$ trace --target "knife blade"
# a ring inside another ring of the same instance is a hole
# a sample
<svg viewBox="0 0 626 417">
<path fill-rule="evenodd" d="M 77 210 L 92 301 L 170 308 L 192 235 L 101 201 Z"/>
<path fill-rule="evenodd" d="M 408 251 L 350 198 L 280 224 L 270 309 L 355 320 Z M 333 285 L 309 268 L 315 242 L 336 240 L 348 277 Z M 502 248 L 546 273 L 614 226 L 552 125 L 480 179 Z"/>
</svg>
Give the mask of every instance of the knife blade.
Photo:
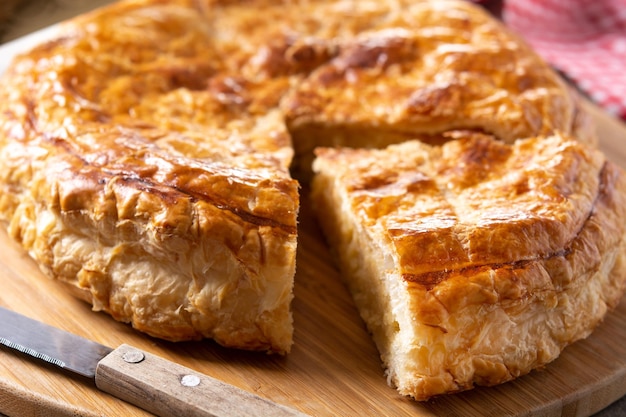
<svg viewBox="0 0 626 417">
<path fill-rule="evenodd" d="M 305 414 L 256 395 L 150 353 L 126 344 L 114 349 L 27 317 L 0 306 L 0 344 L 22 353 L 94 380 L 98 389 L 159 416 L 251 416 L 268 415 L 280 417 L 306 416 Z"/>
</svg>

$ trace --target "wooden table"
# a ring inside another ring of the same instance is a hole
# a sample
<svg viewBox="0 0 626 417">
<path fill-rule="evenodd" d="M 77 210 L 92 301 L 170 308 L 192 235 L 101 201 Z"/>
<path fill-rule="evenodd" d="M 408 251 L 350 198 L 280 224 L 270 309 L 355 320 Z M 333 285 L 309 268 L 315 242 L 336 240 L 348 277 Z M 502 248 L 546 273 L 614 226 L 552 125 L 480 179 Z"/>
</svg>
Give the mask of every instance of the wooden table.
<svg viewBox="0 0 626 417">
<path fill-rule="evenodd" d="M 0 304 L 35 318 L 111 346 L 128 343 L 218 378 L 241 388 L 315 416 L 376 416 L 380 415 L 409 416 L 500 416 L 504 415 L 585 416 L 595 413 L 626 394 L 626 299 L 588 339 L 572 345 L 551 365 L 516 381 L 493 388 L 481 388 L 457 395 L 438 398 L 426 403 L 418 403 L 402 397 L 386 384 L 378 354 L 333 264 L 321 235 L 307 207 L 305 194 L 302 206 L 294 308 L 295 327 L 295 344 L 291 354 L 283 357 L 225 349 L 209 341 L 173 344 L 142 335 L 104 315 L 91 312 L 89 306 L 65 293 L 61 287 L 44 276 L 22 250 L 0 230 Z M 69 415 L 146 416 L 145 412 L 100 392 L 89 382 L 0 349 L 0 411 L 8 415 L 28 415 L 65 416 Z M 612 159 L 626 168 L 626 127 L 590 105 L 597 120 L 603 148 Z M 0 61 L 8 59 L 5 53 L 0 53 Z"/>
</svg>

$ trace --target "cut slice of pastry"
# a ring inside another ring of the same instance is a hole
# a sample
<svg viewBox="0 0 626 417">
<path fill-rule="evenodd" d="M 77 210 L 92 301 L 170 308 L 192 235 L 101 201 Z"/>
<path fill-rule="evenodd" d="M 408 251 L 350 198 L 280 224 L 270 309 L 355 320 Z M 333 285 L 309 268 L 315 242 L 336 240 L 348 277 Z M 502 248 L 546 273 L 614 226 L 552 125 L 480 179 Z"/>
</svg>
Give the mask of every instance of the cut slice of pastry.
<svg viewBox="0 0 626 417">
<path fill-rule="evenodd" d="M 443 146 L 430 146 L 414 140 L 380 150 L 318 148 L 311 196 L 321 223 L 358 308 L 379 349 L 389 380 L 401 393 L 422 401 L 436 395 L 469 389 L 475 385 L 493 385 L 508 381 L 554 360 L 567 345 L 587 336 L 621 297 L 626 286 L 626 175 L 597 151 L 566 136 L 535 137 L 507 144 L 487 135 L 465 132 L 452 132 Z"/>
</svg>

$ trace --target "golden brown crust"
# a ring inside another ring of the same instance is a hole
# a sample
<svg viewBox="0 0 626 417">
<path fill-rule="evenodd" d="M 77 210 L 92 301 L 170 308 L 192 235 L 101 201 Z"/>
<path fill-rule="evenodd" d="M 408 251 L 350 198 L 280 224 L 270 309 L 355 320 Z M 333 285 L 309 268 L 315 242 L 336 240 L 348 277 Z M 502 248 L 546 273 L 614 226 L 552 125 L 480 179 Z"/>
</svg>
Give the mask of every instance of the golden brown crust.
<svg viewBox="0 0 626 417">
<path fill-rule="evenodd" d="M 439 133 L 455 129 L 469 129 L 494 135 L 507 142 L 520 138 L 559 131 L 576 135 L 583 141 L 593 143 L 595 139 L 591 129 L 578 117 L 575 94 L 570 95 L 562 79 L 519 39 L 498 22 L 468 2 L 419 2 L 407 2 L 390 12 L 369 20 L 357 35 L 340 45 L 337 56 L 317 69 L 286 96 L 282 103 L 297 153 L 308 151 L 315 146 L 384 146 L 413 138 L 431 143 L 439 141 Z"/>
<path fill-rule="evenodd" d="M 382 150 L 318 149 L 312 193 L 313 200 L 324 215 L 320 218 L 325 231 L 335 249 L 356 302 L 377 343 L 390 378 L 402 393 L 423 400 L 438 394 L 469 389 L 475 384 L 492 385 L 511 380 L 555 359 L 566 345 L 587 336 L 623 295 L 626 285 L 623 263 L 626 258 L 626 175 L 596 150 L 562 135 L 530 138 L 506 144 L 486 135 L 456 132 L 456 139 L 436 148 L 419 142 L 407 142 Z"/>
</svg>

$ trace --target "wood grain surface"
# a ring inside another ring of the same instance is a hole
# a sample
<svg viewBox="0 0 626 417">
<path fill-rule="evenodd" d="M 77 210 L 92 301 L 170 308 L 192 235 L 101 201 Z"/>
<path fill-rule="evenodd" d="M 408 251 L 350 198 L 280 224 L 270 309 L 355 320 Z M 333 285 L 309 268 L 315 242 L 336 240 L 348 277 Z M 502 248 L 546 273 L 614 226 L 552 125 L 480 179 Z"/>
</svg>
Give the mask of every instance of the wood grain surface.
<svg viewBox="0 0 626 417">
<path fill-rule="evenodd" d="M 88 305 L 70 296 L 62 286 L 44 276 L 30 258 L 0 229 L 0 305 L 112 347 L 126 343 L 186 366 L 258 395 L 315 416 L 589 416 L 626 394 L 626 300 L 622 302 L 590 337 L 567 348 L 561 357 L 544 369 L 498 387 L 482 388 L 421 403 L 400 396 L 387 385 L 378 354 L 329 255 L 328 250 L 307 205 L 306 189 L 304 189 L 300 222 L 300 233 L 294 303 L 295 341 L 292 353 L 284 357 L 225 349 L 209 341 L 174 344 L 148 337 L 104 314 L 92 312 Z M 147 416 L 146 412 L 97 390 L 91 382 L 0 348 L 0 412 L 10 416 Z M 603 148 L 611 159 L 626 168 L 626 127 L 590 105 L 597 119 Z M 6 58 L 0 47 L 0 60 Z"/>
</svg>

